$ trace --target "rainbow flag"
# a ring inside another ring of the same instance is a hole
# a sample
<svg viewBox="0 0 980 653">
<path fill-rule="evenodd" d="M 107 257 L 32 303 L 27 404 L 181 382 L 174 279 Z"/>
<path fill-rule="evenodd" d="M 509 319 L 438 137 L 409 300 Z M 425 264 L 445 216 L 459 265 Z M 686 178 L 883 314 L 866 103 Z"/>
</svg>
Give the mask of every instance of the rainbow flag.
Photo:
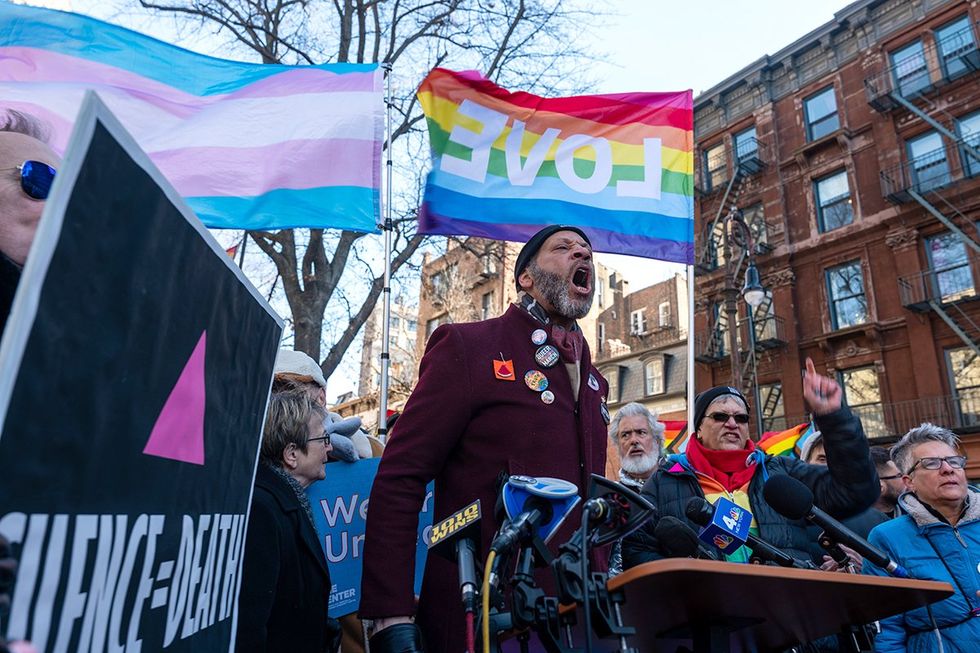
<svg viewBox="0 0 980 653">
<path fill-rule="evenodd" d="M 422 83 L 417 93 L 428 123 L 433 159 L 418 222 L 423 233 L 468 235 L 524 242 L 545 224 L 562 223 L 585 228 L 595 249 L 688 264 L 693 264 L 693 104 L 691 91 L 668 93 L 633 93 L 546 99 L 523 92 L 509 92 L 472 71 L 462 73 L 435 68 Z"/>
<path fill-rule="evenodd" d="M 805 423 L 781 432 L 767 433 L 763 439 L 758 442 L 757 447 L 761 448 L 765 453 L 775 456 L 798 457 L 800 448 L 807 438 L 813 435 L 815 429 L 812 423 Z"/>
<path fill-rule="evenodd" d="M 208 227 L 270 229 L 294 227 L 332 227 L 362 231 L 375 231 L 379 220 L 380 156 L 384 132 L 382 74 L 377 66 L 345 64 L 306 66 L 267 65 L 219 60 L 185 50 L 132 31 L 76 14 L 0 2 L 0 107 L 26 111 L 51 124 L 53 149 L 63 152 L 86 89 L 94 89 Z"/>
<path fill-rule="evenodd" d="M 664 441 L 664 449 L 665 453 L 681 453 L 686 449 L 687 435 L 687 422 L 684 420 L 679 421 L 669 420 L 665 420 L 661 422 L 665 424 Z"/>
</svg>

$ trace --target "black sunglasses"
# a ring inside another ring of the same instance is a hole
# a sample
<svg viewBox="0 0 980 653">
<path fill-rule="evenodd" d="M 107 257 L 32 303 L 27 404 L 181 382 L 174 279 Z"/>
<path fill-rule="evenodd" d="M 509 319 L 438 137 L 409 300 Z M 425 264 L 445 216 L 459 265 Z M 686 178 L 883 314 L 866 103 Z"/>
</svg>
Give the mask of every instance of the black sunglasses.
<svg viewBox="0 0 980 653">
<path fill-rule="evenodd" d="M 43 162 L 32 160 L 27 160 L 15 169 L 19 172 L 21 187 L 24 193 L 35 200 L 44 200 L 48 197 L 56 172 L 55 168 Z"/>
<path fill-rule="evenodd" d="M 729 418 L 733 418 L 737 424 L 748 424 L 749 420 L 749 415 L 744 413 L 732 414 L 721 412 L 714 412 L 708 415 L 713 421 L 723 424 L 728 422 Z"/>
</svg>

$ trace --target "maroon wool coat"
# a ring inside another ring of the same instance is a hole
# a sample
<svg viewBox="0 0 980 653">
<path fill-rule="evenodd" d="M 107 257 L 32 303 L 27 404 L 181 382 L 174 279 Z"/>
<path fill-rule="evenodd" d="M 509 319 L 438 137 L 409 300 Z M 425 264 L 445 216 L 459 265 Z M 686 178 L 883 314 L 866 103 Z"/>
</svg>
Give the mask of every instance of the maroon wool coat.
<svg viewBox="0 0 980 653">
<path fill-rule="evenodd" d="M 414 614 L 413 576 L 417 519 L 429 480 L 435 479 L 433 524 L 476 499 L 481 499 L 481 547 L 477 563 L 482 567 L 492 538 L 499 526 L 494 516 L 495 494 L 499 472 L 566 479 L 578 485 L 582 498 L 588 493 L 590 473 L 604 473 L 607 431 L 600 407 L 608 392 L 608 385 L 591 363 L 587 344 L 584 349 L 578 402 L 573 398 L 570 380 L 563 362 L 547 369 L 535 362 L 531 333 L 537 328 L 552 330 L 513 304 L 503 316 L 478 323 L 445 325 L 433 332 L 420 366 L 420 379 L 399 419 L 394 434 L 383 455 L 371 495 L 364 550 L 360 611 L 362 619 Z M 417 616 L 429 653 L 462 651 L 466 643 L 456 564 L 434 555 L 427 559 Z M 523 382 L 526 370 L 543 371 L 556 398 L 550 406 Z M 581 517 L 577 509 L 550 542 L 552 551 L 570 538 Z M 502 357 L 514 361 L 515 381 L 495 379 L 493 360 Z M 598 390 L 589 387 L 590 373 L 595 380 Z"/>
</svg>

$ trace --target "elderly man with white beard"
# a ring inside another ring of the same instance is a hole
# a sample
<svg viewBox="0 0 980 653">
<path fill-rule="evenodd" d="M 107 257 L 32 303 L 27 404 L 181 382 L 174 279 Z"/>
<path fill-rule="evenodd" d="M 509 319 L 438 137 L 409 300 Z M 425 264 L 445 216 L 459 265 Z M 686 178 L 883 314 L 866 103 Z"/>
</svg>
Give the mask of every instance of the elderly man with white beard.
<svg viewBox="0 0 980 653">
<path fill-rule="evenodd" d="M 617 448 L 620 460 L 619 480 L 626 486 L 639 492 L 658 466 L 662 458 L 663 450 L 665 425 L 658 421 L 658 416 L 639 403 L 633 402 L 622 407 L 609 424 L 609 437 Z M 621 541 L 616 541 L 611 553 L 608 573 L 612 576 L 622 572 Z"/>
</svg>

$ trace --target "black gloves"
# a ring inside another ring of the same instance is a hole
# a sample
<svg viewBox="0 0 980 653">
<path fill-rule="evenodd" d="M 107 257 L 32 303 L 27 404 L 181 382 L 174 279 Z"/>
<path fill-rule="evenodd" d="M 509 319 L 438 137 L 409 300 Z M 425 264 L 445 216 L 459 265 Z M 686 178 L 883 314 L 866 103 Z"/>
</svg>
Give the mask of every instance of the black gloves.
<svg viewBox="0 0 980 653">
<path fill-rule="evenodd" d="M 369 641 L 371 653 L 424 653 L 420 631 L 417 625 L 410 623 L 402 623 L 390 626 L 372 636 Z"/>
</svg>

